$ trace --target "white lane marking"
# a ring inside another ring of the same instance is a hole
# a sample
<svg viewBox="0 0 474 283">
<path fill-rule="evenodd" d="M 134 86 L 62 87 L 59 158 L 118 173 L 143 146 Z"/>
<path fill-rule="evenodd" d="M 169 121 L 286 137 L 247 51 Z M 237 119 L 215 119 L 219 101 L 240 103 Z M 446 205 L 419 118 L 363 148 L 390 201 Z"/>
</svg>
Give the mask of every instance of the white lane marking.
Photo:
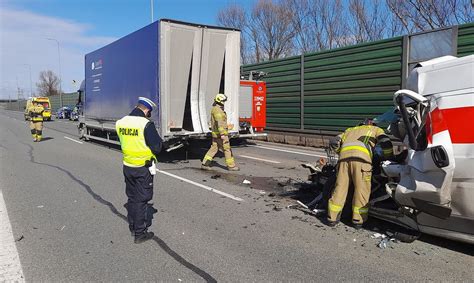
<svg viewBox="0 0 474 283">
<path fill-rule="evenodd" d="M 83 142 L 78 141 L 74 139 L 64 136 L 64 138 L 72 141 L 80 144 L 83 144 Z"/>
<path fill-rule="evenodd" d="M 264 146 L 256 145 L 255 145 L 251 147 L 255 147 L 262 148 L 264 149 L 277 151 L 291 153 L 303 155 L 317 157 L 327 157 L 324 155 L 320 155 L 307 153 L 299 151 L 295 151 L 284 149 L 277 148 Z"/>
<path fill-rule="evenodd" d="M 260 158 L 244 155 L 237 155 L 240 157 L 251 159 L 257 160 L 260 161 L 268 162 L 269 163 L 279 164 L 282 162 L 276 161 L 265 159 Z"/>
<path fill-rule="evenodd" d="M 157 172 L 161 173 L 166 175 L 180 180 L 191 184 L 204 189 L 218 194 L 237 201 L 242 201 L 244 200 L 240 198 L 224 192 L 218 190 L 199 183 L 189 180 L 184 178 L 165 171 L 163 171 L 157 168 Z"/>
<path fill-rule="evenodd" d="M 21 265 L 18 253 L 13 235 L 12 230 L 8 216 L 5 203 L 3 197 L 2 191 L 0 189 L 0 282 L 25 282 Z"/>
</svg>

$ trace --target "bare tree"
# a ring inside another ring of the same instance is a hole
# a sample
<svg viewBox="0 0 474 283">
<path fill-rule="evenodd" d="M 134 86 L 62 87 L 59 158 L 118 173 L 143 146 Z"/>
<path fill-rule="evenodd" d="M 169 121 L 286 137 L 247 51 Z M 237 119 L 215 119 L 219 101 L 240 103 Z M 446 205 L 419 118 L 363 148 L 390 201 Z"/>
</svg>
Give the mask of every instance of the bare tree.
<svg viewBox="0 0 474 283">
<path fill-rule="evenodd" d="M 291 13 L 291 23 L 294 30 L 294 34 L 295 46 L 298 50 L 297 49 L 298 53 L 307 53 L 316 50 L 316 36 L 315 32 L 318 31 L 318 28 L 314 26 L 311 20 L 311 13 L 314 9 L 313 10 L 312 0 L 283 0 L 282 5 L 285 9 Z"/>
<path fill-rule="evenodd" d="M 291 55 L 337 48 L 353 44 L 435 29 L 474 21 L 474 13 L 471 4 L 471 0 L 256 0 L 251 8 L 247 11 L 241 3 L 231 4 L 220 11 L 217 16 L 217 21 L 220 25 L 237 28 L 242 31 L 241 44 L 241 62 L 246 64 L 281 58 Z"/>
<path fill-rule="evenodd" d="M 255 46 L 255 57 L 257 62 L 276 59 L 288 56 L 294 54 L 294 41 L 295 31 L 292 24 L 292 13 L 279 3 L 271 0 L 259 0 L 255 5 L 252 10 L 249 29 L 250 31 L 252 42 Z"/>
<path fill-rule="evenodd" d="M 368 1 L 360 0 L 350 0 L 349 5 L 350 25 L 352 34 L 356 43 L 379 40 L 384 38 L 387 33 L 389 25 L 389 16 L 388 11 L 384 8 L 385 3 L 380 0 L 372 0 Z"/>
<path fill-rule="evenodd" d="M 247 13 L 242 6 L 236 4 L 232 4 L 224 8 L 219 11 L 217 17 L 217 23 L 222 26 L 232 28 L 236 28 L 241 30 L 241 42 L 240 40 L 241 48 L 241 60 L 242 64 L 246 64 L 250 62 L 249 53 L 249 48 L 248 44 L 249 40 L 248 17 Z"/>
<path fill-rule="evenodd" d="M 49 96 L 59 94 L 59 83 L 60 81 L 58 77 L 55 73 L 50 70 L 46 70 L 48 71 L 41 71 L 39 75 L 39 82 L 35 85 L 37 85 L 39 95 L 42 96 Z"/>
<path fill-rule="evenodd" d="M 470 0 L 386 0 L 387 5 L 390 10 L 398 19 L 402 24 L 406 33 L 410 33 L 435 29 L 474 21 L 474 13 L 471 6 Z"/>
<path fill-rule="evenodd" d="M 353 43 L 353 37 L 350 35 L 347 18 L 345 15 L 344 7 L 341 0 L 328 1 L 322 0 L 313 0 L 314 5 L 312 10 L 313 20 L 317 31 L 320 26 L 321 32 L 316 31 L 318 50 L 322 50 L 335 48 L 345 46 Z"/>
</svg>

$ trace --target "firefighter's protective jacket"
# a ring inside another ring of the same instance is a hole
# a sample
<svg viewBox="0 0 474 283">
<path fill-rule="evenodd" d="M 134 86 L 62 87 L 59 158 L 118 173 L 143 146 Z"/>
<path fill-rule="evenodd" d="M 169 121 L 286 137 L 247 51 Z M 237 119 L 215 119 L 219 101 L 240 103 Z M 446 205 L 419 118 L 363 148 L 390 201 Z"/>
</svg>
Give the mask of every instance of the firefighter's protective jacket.
<svg viewBox="0 0 474 283">
<path fill-rule="evenodd" d="M 42 122 L 43 120 L 43 115 L 44 107 L 40 104 L 34 104 L 30 106 L 28 110 L 29 116 L 31 117 L 31 121 L 36 122 Z"/>
<path fill-rule="evenodd" d="M 227 136 L 228 134 L 227 116 L 226 113 L 220 105 L 214 105 L 211 111 L 211 125 L 212 137 L 216 138 L 222 136 Z"/>
<path fill-rule="evenodd" d="M 393 146 L 381 128 L 371 125 L 363 125 L 360 126 L 349 128 L 343 133 L 339 135 L 339 142 L 335 149 L 339 154 L 339 160 L 341 161 L 354 158 L 372 164 L 373 150 L 378 141 L 382 147 L 384 157 L 388 158 L 393 155 Z"/>
</svg>

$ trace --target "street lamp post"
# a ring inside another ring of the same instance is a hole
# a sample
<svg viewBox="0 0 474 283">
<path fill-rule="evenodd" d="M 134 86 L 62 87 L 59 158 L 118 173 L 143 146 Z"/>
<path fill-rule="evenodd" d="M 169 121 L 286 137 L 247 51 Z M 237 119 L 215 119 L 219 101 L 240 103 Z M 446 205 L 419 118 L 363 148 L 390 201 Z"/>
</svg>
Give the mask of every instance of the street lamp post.
<svg viewBox="0 0 474 283">
<path fill-rule="evenodd" d="M 29 67 L 29 71 L 30 83 L 30 97 L 33 97 L 32 88 L 32 82 L 31 69 L 31 65 L 29 64 L 23 64 L 21 65 L 27 66 Z"/>
<path fill-rule="evenodd" d="M 150 0 L 151 10 L 151 21 L 153 24 L 154 18 L 154 0 Z"/>
<path fill-rule="evenodd" d="M 59 91 L 60 107 L 63 107 L 62 94 L 62 83 L 61 68 L 60 51 L 59 41 L 53 38 L 46 38 L 47 40 L 51 40 L 56 42 L 57 43 L 58 53 L 59 71 L 60 87 L 59 85 L 60 90 Z"/>
</svg>

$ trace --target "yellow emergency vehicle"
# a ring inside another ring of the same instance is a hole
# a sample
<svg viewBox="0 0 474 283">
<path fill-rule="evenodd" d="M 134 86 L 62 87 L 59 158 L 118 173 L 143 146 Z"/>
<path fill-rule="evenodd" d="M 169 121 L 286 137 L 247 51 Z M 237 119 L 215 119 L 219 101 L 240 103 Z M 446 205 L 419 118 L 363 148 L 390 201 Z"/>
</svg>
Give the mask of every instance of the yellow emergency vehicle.
<svg viewBox="0 0 474 283">
<path fill-rule="evenodd" d="M 52 118 L 51 111 L 51 104 L 49 98 L 50 97 L 36 97 L 34 98 L 29 98 L 27 101 L 24 114 L 25 120 L 29 120 L 29 117 L 28 110 L 33 101 L 35 101 L 42 104 L 44 108 L 43 117 L 44 120 L 51 121 L 51 116 Z"/>
</svg>

